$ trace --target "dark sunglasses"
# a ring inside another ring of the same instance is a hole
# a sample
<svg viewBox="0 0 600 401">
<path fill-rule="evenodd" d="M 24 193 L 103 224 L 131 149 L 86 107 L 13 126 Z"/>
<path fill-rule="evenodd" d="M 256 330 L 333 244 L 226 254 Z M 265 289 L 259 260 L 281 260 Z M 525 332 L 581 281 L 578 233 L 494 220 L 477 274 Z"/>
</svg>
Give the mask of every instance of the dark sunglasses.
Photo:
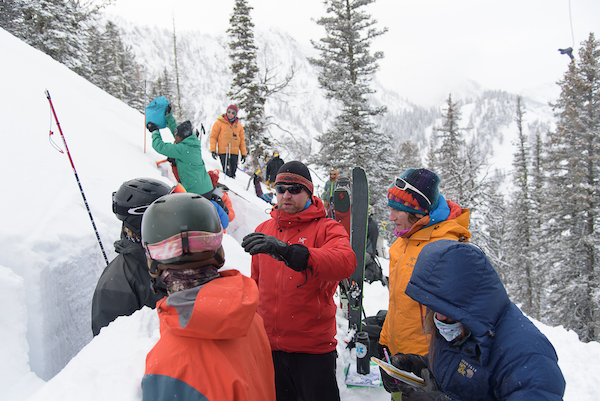
<svg viewBox="0 0 600 401">
<path fill-rule="evenodd" d="M 396 177 L 395 181 L 395 185 L 398 189 L 403 190 L 407 189 L 407 188 L 415 192 L 423 197 L 428 203 L 430 205 L 432 204 L 428 197 L 422 192 L 418 189 L 403 179 L 398 177 Z"/>
<path fill-rule="evenodd" d="M 304 188 L 302 185 L 297 185 L 287 186 L 279 185 L 275 185 L 275 189 L 278 194 L 284 194 L 287 190 L 290 194 L 294 195 L 298 194 L 302 192 Z"/>
</svg>

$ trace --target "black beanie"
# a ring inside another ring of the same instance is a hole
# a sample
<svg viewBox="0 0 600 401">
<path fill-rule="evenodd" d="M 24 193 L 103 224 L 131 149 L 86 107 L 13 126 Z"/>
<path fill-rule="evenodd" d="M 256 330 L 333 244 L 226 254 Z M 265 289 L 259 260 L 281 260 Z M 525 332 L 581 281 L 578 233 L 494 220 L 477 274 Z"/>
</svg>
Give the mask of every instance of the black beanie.
<svg viewBox="0 0 600 401">
<path fill-rule="evenodd" d="M 306 165 L 298 161 L 291 161 L 281 166 L 277 173 L 275 184 L 299 184 L 305 187 L 310 194 L 312 195 L 314 188 L 309 170 Z"/>
<path fill-rule="evenodd" d="M 184 139 L 191 135 L 192 133 L 192 126 L 191 121 L 187 120 L 177 126 L 175 130 L 174 134 Z"/>
</svg>

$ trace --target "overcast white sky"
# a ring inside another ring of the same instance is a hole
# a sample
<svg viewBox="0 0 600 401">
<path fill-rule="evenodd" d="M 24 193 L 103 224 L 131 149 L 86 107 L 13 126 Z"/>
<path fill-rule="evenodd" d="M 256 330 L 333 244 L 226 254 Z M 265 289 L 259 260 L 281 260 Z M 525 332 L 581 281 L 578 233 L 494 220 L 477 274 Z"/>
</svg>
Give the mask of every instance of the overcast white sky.
<svg viewBox="0 0 600 401">
<path fill-rule="evenodd" d="M 574 47 L 576 51 L 592 31 L 600 40 L 600 0 L 594 0 L 396 0 L 378 0 L 365 8 L 378 22 L 378 28 L 387 27 L 390 31 L 373 42 L 372 51 L 383 50 L 386 57 L 380 61 L 381 68 L 377 78 L 409 100 L 425 106 L 433 105 L 453 94 L 466 92 L 470 80 L 487 89 L 500 89 L 524 95 L 543 86 L 556 91 L 555 82 L 562 78 L 569 61 L 568 56 L 559 54 L 558 48 Z M 225 32 L 235 0 L 115 0 L 108 10 L 125 18 L 171 29 L 173 14 L 178 26 L 206 32 Z M 317 40 L 323 36 L 323 29 L 313 21 L 325 15 L 325 7 L 322 0 L 248 0 L 253 9 L 251 16 L 257 27 L 276 26 L 287 31 L 298 40 L 308 44 L 310 39 Z"/>
</svg>

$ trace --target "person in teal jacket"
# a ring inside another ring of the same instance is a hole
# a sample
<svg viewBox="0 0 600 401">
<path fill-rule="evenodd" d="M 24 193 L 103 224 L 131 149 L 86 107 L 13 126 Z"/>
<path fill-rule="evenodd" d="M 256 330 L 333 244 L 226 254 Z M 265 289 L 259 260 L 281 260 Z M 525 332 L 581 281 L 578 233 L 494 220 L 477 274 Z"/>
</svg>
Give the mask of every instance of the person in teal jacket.
<svg viewBox="0 0 600 401">
<path fill-rule="evenodd" d="M 201 153 L 201 143 L 197 136 L 193 134 L 192 124 L 189 120 L 177 125 L 176 121 L 171 112 L 170 107 L 167 107 L 166 116 L 167 126 L 171 131 L 175 139 L 174 143 L 166 143 L 162 140 L 158 126 L 152 122 L 148 122 L 147 127 L 152 134 L 152 146 L 154 150 L 163 155 L 175 159 L 181 183 L 187 192 L 196 193 L 202 195 L 212 190 L 213 188 L 211 180 L 206 170 L 205 165 Z"/>
</svg>

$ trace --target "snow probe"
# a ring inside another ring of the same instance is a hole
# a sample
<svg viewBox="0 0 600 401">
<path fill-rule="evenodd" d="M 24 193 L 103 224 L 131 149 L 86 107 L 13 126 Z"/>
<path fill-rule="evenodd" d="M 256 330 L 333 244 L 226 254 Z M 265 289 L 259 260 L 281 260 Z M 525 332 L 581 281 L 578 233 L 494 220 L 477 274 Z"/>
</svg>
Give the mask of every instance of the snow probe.
<svg viewBox="0 0 600 401">
<path fill-rule="evenodd" d="M 97 239 L 105 261 L 108 266 L 108 262 L 109 263 L 100 238 L 99 234 L 92 215 L 81 184 L 75 167 L 70 154 L 68 147 L 59 122 L 48 90 L 46 88 L 45 94 L 49 102 L 53 116 L 60 133 L 65 149 L 71 165 L 78 185 L 85 205 L 91 221 Z M 53 134 L 52 130 L 49 131 L 50 139 L 51 143 L 56 147 L 52 141 L 51 137 Z M 62 153 L 65 153 L 60 149 L 58 150 Z"/>
</svg>

